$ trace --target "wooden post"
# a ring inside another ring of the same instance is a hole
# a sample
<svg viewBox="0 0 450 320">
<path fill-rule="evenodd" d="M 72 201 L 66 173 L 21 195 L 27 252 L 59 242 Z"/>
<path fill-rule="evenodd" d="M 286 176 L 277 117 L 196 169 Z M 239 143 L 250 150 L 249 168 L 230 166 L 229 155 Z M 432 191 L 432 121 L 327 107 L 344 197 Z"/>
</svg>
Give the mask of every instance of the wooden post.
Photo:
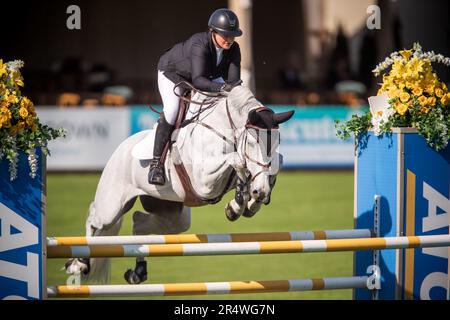
<svg viewBox="0 0 450 320">
<path fill-rule="evenodd" d="M 250 88 L 255 93 L 255 83 L 254 74 L 253 57 L 252 34 L 252 0 L 228 0 L 229 9 L 236 13 L 239 19 L 240 27 L 243 32 L 242 36 L 236 39 L 240 46 L 241 50 L 241 78 L 244 84 Z"/>
</svg>

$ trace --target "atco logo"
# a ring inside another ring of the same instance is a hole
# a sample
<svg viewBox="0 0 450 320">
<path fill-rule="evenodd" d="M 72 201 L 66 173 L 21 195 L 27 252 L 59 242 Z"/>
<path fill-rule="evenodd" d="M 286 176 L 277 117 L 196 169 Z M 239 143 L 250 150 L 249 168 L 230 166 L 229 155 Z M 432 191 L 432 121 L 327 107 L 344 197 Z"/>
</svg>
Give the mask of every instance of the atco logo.
<svg viewBox="0 0 450 320">
<path fill-rule="evenodd" d="M 234 19 L 230 19 L 230 26 L 233 27 L 236 25 L 236 20 Z"/>
</svg>

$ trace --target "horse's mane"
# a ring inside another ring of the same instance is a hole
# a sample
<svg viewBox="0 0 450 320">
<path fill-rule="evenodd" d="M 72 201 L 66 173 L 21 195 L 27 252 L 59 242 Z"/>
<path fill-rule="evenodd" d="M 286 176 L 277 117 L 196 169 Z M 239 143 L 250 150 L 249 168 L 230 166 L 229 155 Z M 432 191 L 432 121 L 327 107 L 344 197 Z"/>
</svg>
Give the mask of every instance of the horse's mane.
<svg viewBox="0 0 450 320">
<path fill-rule="evenodd" d="M 234 88 L 228 95 L 228 101 L 231 108 L 239 109 L 240 114 L 241 113 L 247 114 L 250 110 L 259 106 L 260 104 L 254 96 L 250 89 L 246 86 L 241 85 Z"/>
<path fill-rule="evenodd" d="M 258 107 L 262 104 L 257 101 L 250 89 L 246 86 L 241 85 L 236 87 L 230 92 L 226 96 L 219 98 L 218 104 L 226 103 L 224 102 L 227 100 L 230 108 L 237 110 L 242 116 L 247 115 L 250 110 Z M 209 97 L 197 92 L 192 98 L 193 101 L 202 102 L 206 104 L 213 101 L 217 99 L 217 97 Z"/>
</svg>

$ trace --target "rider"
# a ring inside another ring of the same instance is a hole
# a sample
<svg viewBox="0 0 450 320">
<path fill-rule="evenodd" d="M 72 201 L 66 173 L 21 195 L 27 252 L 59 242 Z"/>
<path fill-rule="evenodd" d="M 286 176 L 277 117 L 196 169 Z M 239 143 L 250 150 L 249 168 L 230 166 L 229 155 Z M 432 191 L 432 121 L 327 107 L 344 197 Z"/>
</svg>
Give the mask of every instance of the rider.
<svg viewBox="0 0 450 320">
<path fill-rule="evenodd" d="M 241 57 L 239 45 L 234 41 L 235 37 L 241 36 L 242 32 L 239 27 L 239 22 L 235 13 L 227 9 L 218 9 L 211 14 L 208 24 L 208 31 L 195 34 L 185 41 L 177 44 L 167 50 L 161 57 L 158 64 L 158 86 L 164 107 L 157 126 L 152 158 L 148 175 L 148 183 L 158 185 L 164 185 L 165 177 L 163 165 L 161 158 L 164 148 L 169 139 L 174 128 L 179 107 L 179 99 L 177 95 L 181 95 L 183 90 L 178 87 L 174 90 L 175 84 L 181 81 L 187 81 L 193 84 L 197 89 L 208 92 L 229 92 L 236 85 L 240 84 L 240 67 Z"/>
</svg>

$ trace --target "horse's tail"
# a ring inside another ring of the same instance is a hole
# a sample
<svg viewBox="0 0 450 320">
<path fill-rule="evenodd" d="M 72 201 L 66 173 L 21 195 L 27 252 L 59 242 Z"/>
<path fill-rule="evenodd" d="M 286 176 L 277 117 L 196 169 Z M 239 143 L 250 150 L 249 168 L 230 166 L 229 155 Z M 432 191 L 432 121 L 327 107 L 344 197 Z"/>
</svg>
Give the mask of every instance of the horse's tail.
<svg viewBox="0 0 450 320">
<path fill-rule="evenodd" d="M 86 280 L 90 282 L 94 282 L 102 284 L 110 283 L 111 258 L 90 258 L 90 270 L 87 276 Z M 96 229 L 94 236 L 117 236 L 120 230 L 122 222 L 122 217 L 113 225 L 107 229 Z M 90 211 L 93 209 L 93 204 L 91 204 Z"/>
</svg>

